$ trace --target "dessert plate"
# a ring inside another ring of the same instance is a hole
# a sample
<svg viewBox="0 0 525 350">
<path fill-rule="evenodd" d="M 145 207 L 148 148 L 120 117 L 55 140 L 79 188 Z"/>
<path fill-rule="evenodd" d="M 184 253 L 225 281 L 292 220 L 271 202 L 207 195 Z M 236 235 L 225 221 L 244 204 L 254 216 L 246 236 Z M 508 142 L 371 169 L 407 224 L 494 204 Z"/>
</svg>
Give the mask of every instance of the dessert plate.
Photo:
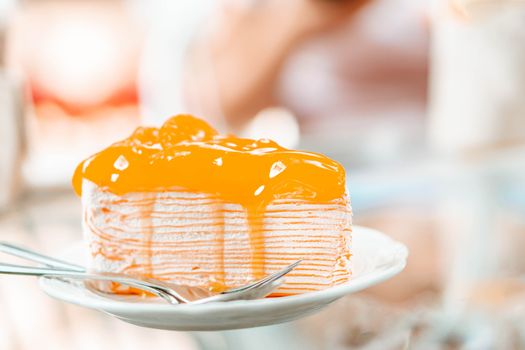
<svg viewBox="0 0 525 350">
<path fill-rule="evenodd" d="M 345 295 L 357 292 L 395 276 L 404 269 L 408 255 L 408 250 L 404 245 L 375 230 L 353 225 L 352 244 L 353 277 L 349 282 L 322 291 L 312 292 L 294 296 L 245 301 L 241 300 L 222 303 L 213 303 L 198 305 L 170 305 L 151 298 L 145 299 L 129 297 L 111 299 L 89 291 L 80 284 L 74 284 L 54 279 L 40 278 L 40 286 L 49 296 L 74 304 L 102 311 L 126 322 L 145 327 L 171 330 L 194 331 L 228 330 L 269 325 L 289 321 L 315 313 Z M 78 257 L 83 256 L 81 243 L 71 248 L 63 257 L 79 264 Z"/>
</svg>

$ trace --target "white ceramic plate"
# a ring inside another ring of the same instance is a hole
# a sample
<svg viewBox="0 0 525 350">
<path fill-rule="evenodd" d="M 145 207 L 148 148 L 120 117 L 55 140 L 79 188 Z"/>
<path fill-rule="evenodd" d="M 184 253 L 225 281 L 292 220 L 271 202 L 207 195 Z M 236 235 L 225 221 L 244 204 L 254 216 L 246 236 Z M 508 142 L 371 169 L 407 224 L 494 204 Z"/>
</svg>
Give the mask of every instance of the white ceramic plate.
<svg viewBox="0 0 525 350">
<path fill-rule="evenodd" d="M 364 227 L 354 226 L 352 238 L 353 264 L 353 275 L 350 282 L 321 291 L 306 293 L 302 295 L 246 301 L 238 301 L 197 305 L 171 305 L 154 300 L 130 299 L 125 301 L 109 299 L 86 290 L 84 286 L 46 278 L 39 279 L 42 289 L 51 296 L 64 301 L 102 311 L 130 323 L 141 326 L 161 329 L 194 331 L 226 330 L 269 325 L 293 320 L 316 312 L 345 295 L 357 292 L 390 278 L 402 271 L 405 267 L 408 251 L 404 245 L 391 239 L 380 232 Z M 74 257 L 82 256 L 80 244 L 71 249 L 64 257 L 72 261 Z"/>
</svg>

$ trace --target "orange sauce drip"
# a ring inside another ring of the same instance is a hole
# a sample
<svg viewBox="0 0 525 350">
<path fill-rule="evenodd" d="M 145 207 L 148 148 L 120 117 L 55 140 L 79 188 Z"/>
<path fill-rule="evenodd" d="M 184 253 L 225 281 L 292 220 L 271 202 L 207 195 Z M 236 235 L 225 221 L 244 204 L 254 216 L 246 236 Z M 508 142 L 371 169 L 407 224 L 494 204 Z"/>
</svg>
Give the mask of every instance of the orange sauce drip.
<svg viewBox="0 0 525 350">
<path fill-rule="evenodd" d="M 154 274 L 152 260 L 152 251 L 153 229 L 153 220 L 152 216 L 154 203 L 154 199 L 151 192 L 148 197 L 150 197 L 144 207 L 141 211 L 141 216 L 144 220 L 141 220 L 142 225 L 143 237 L 143 243 L 146 248 L 145 251 L 145 259 L 146 263 L 144 266 L 144 271 L 143 276 L 149 278 L 154 278 Z"/>
<path fill-rule="evenodd" d="M 340 164 L 320 154 L 286 149 L 269 140 L 254 140 L 221 135 L 205 122 L 190 115 L 178 115 L 167 120 L 161 128 L 140 127 L 128 138 L 114 144 L 80 163 L 73 176 L 73 186 L 79 196 L 82 192 L 82 180 L 86 179 L 115 194 L 120 195 L 132 192 L 146 192 L 169 191 L 174 188 L 183 188 L 191 191 L 208 193 L 216 196 L 226 203 L 239 203 L 246 209 L 250 231 L 253 278 L 261 278 L 264 274 L 264 252 L 261 243 L 264 237 L 262 221 L 266 205 L 276 199 L 292 198 L 318 202 L 327 202 L 345 197 L 345 170 Z M 216 278 L 219 284 L 224 283 L 224 272 Z M 146 274 L 152 274 L 150 261 Z M 147 232 L 148 240 L 152 232 Z"/>
<path fill-rule="evenodd" d="M 224 231 L 225 222 L 224 218 L 225 214 L 224 210 L 224 206 L 225 205 L 221 204 L 218 210 L 221 215 L 219 216 L 221 221 L 220 229 L 220 233 L 217 239 L 219 240 L 222 253 L 219 263 L 219 274 L 216 278 L 216 285 L 210 289 L 220 292 L 224 291 L 226 283 L 225 282 L 225 267 L 224 260 L 225 238 L 224 240 L 225 234 L 225 229 Z"/>
</svg>

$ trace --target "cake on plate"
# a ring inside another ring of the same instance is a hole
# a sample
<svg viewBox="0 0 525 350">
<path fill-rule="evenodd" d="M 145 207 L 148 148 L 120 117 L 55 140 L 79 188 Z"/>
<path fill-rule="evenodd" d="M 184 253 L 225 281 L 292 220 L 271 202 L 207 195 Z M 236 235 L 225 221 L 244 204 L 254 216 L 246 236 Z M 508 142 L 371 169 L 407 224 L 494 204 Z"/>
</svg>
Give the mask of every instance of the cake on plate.
<svg viewBox="0 0 525 350">
<path fill-rule="evenodd" d="M 345 171 L 340 164 L 320 154 L 286 149 L 269 140 L 254 140 L 221 135 L 204 121 L 188 115 L 179 115 L 168 119 L 161 128 L 139 127 L 129 138 L 116 143 L 83 161 L 77 168 L 73 180 L 75 191 L 83 200 L 83 234 L 89 248 L 89 268 L 99 271 L 123 273 L 207 288 L 216 291 L 232 288 L 277 271 L 302 258 L 302 263 L 287 276 L 285 282 L 271 296 L 291 295 L 324 289 L 348 281 L 350 277 L 351 210 L 345 183 Z M 110 290 L 122 293 L 133 292 L 123 286 L 111 285 Z"/>
</svg>

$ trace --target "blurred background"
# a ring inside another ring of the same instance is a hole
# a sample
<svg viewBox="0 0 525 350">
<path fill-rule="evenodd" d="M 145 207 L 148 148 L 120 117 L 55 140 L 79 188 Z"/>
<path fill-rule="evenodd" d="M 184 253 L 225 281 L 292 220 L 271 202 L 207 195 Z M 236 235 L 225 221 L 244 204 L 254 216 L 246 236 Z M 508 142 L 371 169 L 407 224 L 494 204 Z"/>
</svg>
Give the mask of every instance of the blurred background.
<svg viewBox="0 0 525 350">
<path fill-rule="evenodd" d="M 130 133 L 139 124 L 158 124 L 176 113 L 193 113 L 206 119 L 223 131 L 254 138 L 269 137 L 285 146 L 321 152 L 341 162 L 347 170 L 355 224 L 376 228 L 409 246 L 411 253 L 407 269 L 393 280 L 345 298 L 320 313 L 298 321 L 269 327 L 214 333 L 187 333 L 152 330 L 129 325 L 103 314 L 52 300 L 39 291 L 36 280 L 20 277 L 0 277 L 0 349 L 224 349 L 525 349 L 525 94 L 525 0 L 0 0 L 0 240 L 12 241 L 49 253 L 57 253 L 81 239 L 81 207 L 69 184 L 74 168 L 82 159 Z"/>
</svg>

